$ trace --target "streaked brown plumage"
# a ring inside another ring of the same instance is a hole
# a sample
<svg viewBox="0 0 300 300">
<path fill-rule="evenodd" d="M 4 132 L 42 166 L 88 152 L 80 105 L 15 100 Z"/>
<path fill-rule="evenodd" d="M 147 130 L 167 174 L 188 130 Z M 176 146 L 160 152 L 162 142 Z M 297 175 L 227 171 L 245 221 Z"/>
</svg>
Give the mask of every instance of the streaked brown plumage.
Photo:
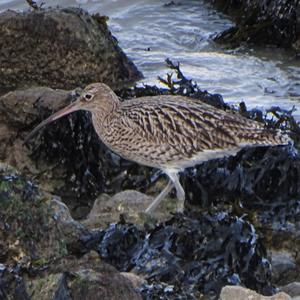
<svg viewBox="0 0 300 300">
<path fill-rule="evenodd" d="M 183 210 L 184 191 L 178 179 L 178 172 L 186 168 L 207 160 L 235 153 L 245 146 L 281 145 L 289 143 L 289 138 L 278 130 L 266 129 L 263 124 L 245 118 L 238 114 L 223 111 L 200 101 L 181 96 L 164 96 L 144 97 L 121 102 L 109 87 L 101 83 L 90 84 L 85 88 L 79 100 L 51 116 L 34 129 L 27 139 L 43 126 L 69 113 L 79 110 L 86 110 L 91 112 L 94 127 L 101 140 L 112 150 L 124 158 L 135 161 L 141 164 L 158 168 L 164 171 L 168 176 L 170 180 L 166 187 L 146 211 L 151 213 L 175 185 L 179 202 L 179 210 Z"/>
</svg>

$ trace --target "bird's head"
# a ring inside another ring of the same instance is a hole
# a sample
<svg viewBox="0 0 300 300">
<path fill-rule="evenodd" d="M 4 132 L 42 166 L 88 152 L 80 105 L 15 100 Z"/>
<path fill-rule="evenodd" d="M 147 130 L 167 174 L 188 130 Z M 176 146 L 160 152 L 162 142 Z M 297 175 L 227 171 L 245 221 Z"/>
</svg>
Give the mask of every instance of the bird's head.
<svg viewBox="0 0 300 300">
<path fill-rule="evenodd" d="M 71 104 L 67 107 L 56 113 L 58 116 L 56 119 L 64 115 L 77 110 L 84 110 L 92 112 L 109 112 L 114 106 L 117 102 L 119 102 L 118 98 L 115 94 L 110 88 L 110 87 L 103 83 L 94 83 L 85 87 L 80 96 L 75 102 Z M 62 115 L 59 115 L 61 111 Z"/>
<path fill-rule="evenodd" d="M 66 115 L 79 110 L 83 110 L 88 111 L 92 113 L 98 113 L 104 116 L 114 109 L 119 101 L 116 95 L 106 84 L 102 83 L 94 83 L 85 87 L 80 96 L 77 100 L 64 108 L 55 113 L 43 121 L 36 127 L 30 133 L 25 139 L 25 143 L 41 128 L 50 123 Z"/>
</svg>

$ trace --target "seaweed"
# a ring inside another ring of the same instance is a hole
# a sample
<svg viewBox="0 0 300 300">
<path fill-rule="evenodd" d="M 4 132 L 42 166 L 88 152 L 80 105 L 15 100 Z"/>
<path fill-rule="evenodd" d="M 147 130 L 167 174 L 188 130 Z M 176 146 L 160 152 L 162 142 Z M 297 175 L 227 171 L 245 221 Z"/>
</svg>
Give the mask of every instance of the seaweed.
<svg viewBox="0 0 300 300">
<path fill-rule="evenodd" d="M 217 297 L 222 287 L 229 284 L 242 285 L 266 294 L 271 294 L 274 290 L 270 282 L 271 276 L 271 267 L 266 255 L 266 251 L 252 224 L 246 220 L 227 213 L 204 213 L 187 215 L 177 214 L 164 223 L 157 224 L 154 228 L 141 230 L 134 225 L 122 221 L 116 224 L 112 224 L 106 229 L 88 236 L 82 237 L 84 247 L 97 250 L 101 258 L 113 265 L 120 271 L 131 271 L 144 276 L 148 283 L 140 288 L 144 299 L 158 299 L 161 294 L 169 295 L 166 299 L 196 299 L 196 295 L 202 293 L 213 298 Z"/>
<path fill-rule="evenodd" d="M 0 264 L 0 299 L 6 300 L 10 299 L 21 300 L 29 300 L 30 298 L 28 294 L 27 293 L 26 288 L 24 282 L 22 278 L 16 274 L 9 268 L 4 265 Z"/>
</svg>

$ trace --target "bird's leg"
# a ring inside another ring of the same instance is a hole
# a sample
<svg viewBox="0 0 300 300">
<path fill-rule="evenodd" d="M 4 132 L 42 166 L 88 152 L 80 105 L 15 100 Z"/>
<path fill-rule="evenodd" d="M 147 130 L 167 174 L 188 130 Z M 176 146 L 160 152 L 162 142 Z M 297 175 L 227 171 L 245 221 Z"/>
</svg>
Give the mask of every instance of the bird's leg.
<svg viewBox="0 0 300 300">
<path fill-rule="evenodd" d="M 153 212 L 164 198 L 167 196 L 172 189 L 174 185 L 172 181 L 170 179 L 167 185 L 161 192 L 154 200 L 151 204 L 145 211 L 146 213 L 150 214 L 154 213 Z"/>
<path fill-rule="evenodd" d="M 185 192 L 181 184 L 180 183 L 179 178 L 177 173 L 170 173 L 166 172 L 170 179 L 173 183 L 176 189 L 177 198 L 178 198 L 177 212 L 183 212 L 184 210 Z"/>
</svg>

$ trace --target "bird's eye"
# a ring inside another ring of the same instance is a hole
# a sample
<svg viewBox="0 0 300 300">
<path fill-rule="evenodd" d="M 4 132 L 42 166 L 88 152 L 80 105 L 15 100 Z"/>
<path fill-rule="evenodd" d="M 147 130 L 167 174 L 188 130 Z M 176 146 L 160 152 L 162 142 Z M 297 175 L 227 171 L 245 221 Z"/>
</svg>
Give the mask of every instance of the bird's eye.
<svg viewBox="0 0 300 300">
<path fill-rule="evenodd" d="M 85 100 L 88 101 L 92 100 L 93 96 L 92 94 L 88 93 L 87 92 L 84 96 Z"/>
</svg>

